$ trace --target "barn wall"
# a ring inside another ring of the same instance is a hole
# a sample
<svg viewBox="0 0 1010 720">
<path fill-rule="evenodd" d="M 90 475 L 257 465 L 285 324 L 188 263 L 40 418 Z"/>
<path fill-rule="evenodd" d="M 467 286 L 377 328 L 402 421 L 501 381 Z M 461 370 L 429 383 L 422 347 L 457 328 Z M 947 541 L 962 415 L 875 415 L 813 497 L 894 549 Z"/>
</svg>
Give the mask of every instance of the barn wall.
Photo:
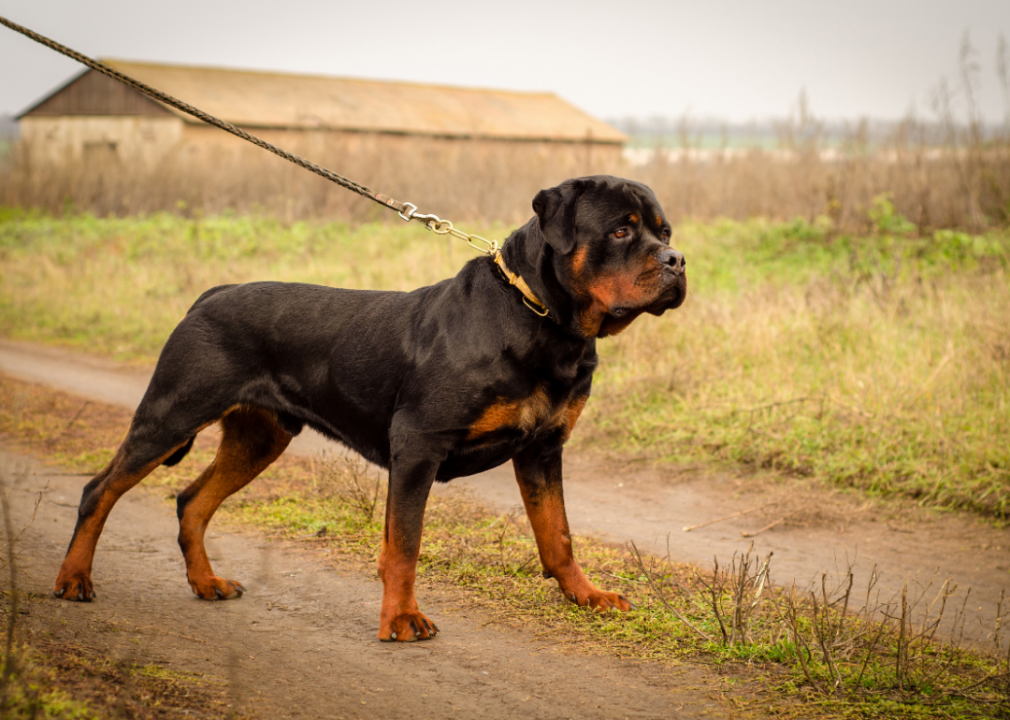
<svg viewBox="0 0 1010 720">
<path fill-rule="evenodd" d="M 72 116 L 52 117 L 32 115 L 23 117 L 20 122 L 21 141 L 31 162 L 52 165 L 68 162 L 85 162 L 94 161 L 123 163 L 128 166 L 149 167 L 157 163 L 167 154 L 176 150 L 183 138 L 183 120 L 171 116 L 107 117 Z"/>
<path fill-rule="evenodd" d="M 250 128 L 249 132 L 279 147 L 318 163 L 324 159 L 337 163 L 343 159 L 353 162 L 364 160 L 380 165 L 424 160 L 434 164 L 459 162 L 464 157 L 483 160 L 496 157 L 519 157 L 537 165 L 555 165 L 565 177 L 599 171 L 600 167 L 616 166 L 621 163 L 622 146 L 618 144 L 590 142 L 523 141 L 419 136 L 415 135 L 319 130 L 298 130 Z M 183 142 L 187 156 L 195 161 L 212 158 L 237 160 L 248 156 L 250 148 L 255 153 L 262 153 L 247 142 L 210 126 L 186 123 L 183 133 Z"/>
</svg>

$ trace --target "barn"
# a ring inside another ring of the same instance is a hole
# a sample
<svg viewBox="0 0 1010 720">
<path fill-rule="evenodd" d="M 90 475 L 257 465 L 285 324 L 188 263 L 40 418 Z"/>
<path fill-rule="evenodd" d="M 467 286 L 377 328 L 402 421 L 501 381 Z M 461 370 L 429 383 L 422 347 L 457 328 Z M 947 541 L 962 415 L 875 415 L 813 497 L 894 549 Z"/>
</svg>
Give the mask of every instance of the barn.
<svg viewBox="0 0 1010 720">
<path fill-rule="evenodd" d="M 507 181 L 528 210 L 529 193 L 568 176 L 619 169 L 625 135 L 550 93 L 521 92 L 111 60 L 104 60 L 111 68 L 244 129 L 268 141 L 400 198 L 439 201 L 470 216 L 503 217 L 498 207 L 509 208 L 518 200 L 490 196 Z M 151 184 L 154 172 L 162 184 L 176 177 L 180 189 L 162 192 L 170 206 L 172 194 L 188 193 L 187 201 L 224 207 L 250 202 L 271 204 L 280 192 L 295 196 L 308 212 L 323 211 L 335 202 L 317 185 L 301 186 L 277 159 L 241 140 L 179 112 L 95 71 L 85 70 L 19 115 L 23 159 L 36 175 L 48 166 L 53 187 L 60 185 L 60 192 L 80 195 L 79 187 L 89 184 L 91 196 L 108 195 L 108 202 L 123 203 Z M 53 168 L 77 168 L 54 175 Z"/>
<path fill-rule="evenodd" d="M 392 146 L 397 138 L 409 137 L 542 146 L 543 151 L 564 156 L 593 154 L 618 157 L 625 135 L 549 93 L 516 92 L 329 77 L 105 60 L 111 68 L 282 146 L 299 143 L 306 134 L 324 134 L 354 144 L 379 137 Z M 39 160 L 114 156 L 129 163 L 149 163 L 183 147 L 189 153 L 204 153 L 241 142 L 93 70 L 86 70 L 19 115 L 22 139 Z"/>
</svg>

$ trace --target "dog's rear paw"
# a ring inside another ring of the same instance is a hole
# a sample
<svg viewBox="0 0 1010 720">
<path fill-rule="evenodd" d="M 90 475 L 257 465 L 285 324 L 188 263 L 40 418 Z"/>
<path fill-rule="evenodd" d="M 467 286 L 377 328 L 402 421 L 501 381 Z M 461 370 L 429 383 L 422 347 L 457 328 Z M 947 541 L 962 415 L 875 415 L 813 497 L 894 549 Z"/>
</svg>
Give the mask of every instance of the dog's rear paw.
<svg viewBox="0 0 1010 720">
<path fill-rule="evenodd" d="M 90 602 L 95 596 L 93 585 L 89 576 L 82 574 L 72 574 L 65 576 L 62 572 L 58 575 L 53 592 L 56 597 L 67 600 L 86 602 Z"/>
<path fill-rule="evenodd" d="M 190 578 L 189 581 L 195 595 L 202 599 L 209 600 L 220 600 L 240 598 L 246 589 L 238 581 L 228 580 L 215 576 L 208 576 L 197 579 Z"/>
<path fill-rule="evenodd" d="M 409 642 L 433 638 L 437 634 L 438 629 L 434 622 L 427 618 L 423 613 L 416 611 L 401 614 L 389 621 L 380 620 L 380 628 L 377 637 L 382 641 L 388 641 Z"/>
</svg>

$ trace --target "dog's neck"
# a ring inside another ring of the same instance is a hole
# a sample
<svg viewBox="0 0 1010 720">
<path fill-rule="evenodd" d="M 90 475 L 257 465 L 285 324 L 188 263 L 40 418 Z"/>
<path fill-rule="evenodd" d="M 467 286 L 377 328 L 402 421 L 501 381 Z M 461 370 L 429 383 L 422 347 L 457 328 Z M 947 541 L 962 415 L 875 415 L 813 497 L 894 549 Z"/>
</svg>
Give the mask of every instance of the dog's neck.
<svg viewBox="0 0 1010 720">
<path fill-rule="evenodd" d="M 533 217 L 527 224 L 513 232 L 504 243 L 501 252 L 504 261 L 511 270 L 523 279 L 540 303 L 549 310 L 550 318 L 565 331 L 580 336 L 575 321 L 575 309 L 570 295 L 563 287 L 554 268 L 554 251 L 547 243 L 540 230 L 537 218 Z"/>
</svg>

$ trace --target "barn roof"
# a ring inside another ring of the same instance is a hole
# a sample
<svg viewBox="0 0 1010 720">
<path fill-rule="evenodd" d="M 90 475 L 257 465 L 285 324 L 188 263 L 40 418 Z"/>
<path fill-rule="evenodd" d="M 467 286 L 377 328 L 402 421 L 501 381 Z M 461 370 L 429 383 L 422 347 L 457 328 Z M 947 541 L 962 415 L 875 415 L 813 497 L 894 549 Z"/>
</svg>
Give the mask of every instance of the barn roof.
<svg viewBox="0 0 1010 720">
<path fill-rule="evenodd" d="M 202 67 L 156 64 L 119 60 L 103 60 L 111 68 L 241 127 L 254 128 L 314 128 L 436 136 L 555 141 L 621 143 L 628 139 L 622 133 L 578 109 L 553 94 L 469 88 Z M 93 87 L 97 78 L 89 78 L 95 71 L 87 71 L 24 112 L 22 116 L 53 114 L 61 93 L 72 92 L 76 83 L 88 80 Z M 167 109 L 192 123 L 200 122 L 172 108 Z"/>
</svg>

